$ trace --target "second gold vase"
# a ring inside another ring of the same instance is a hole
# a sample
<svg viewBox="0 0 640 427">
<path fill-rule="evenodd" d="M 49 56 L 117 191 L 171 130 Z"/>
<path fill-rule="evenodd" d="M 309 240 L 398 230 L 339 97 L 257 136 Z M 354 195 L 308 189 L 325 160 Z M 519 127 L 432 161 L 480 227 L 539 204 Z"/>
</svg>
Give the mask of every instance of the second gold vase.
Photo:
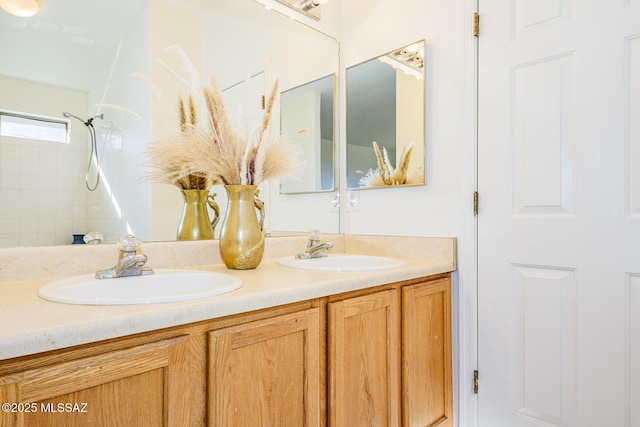
<svg viewBox="0 0 640 427">
<path fill-rule="evenodd" d="M 215 227 L 219 219 L 219 209 L 217 204 L 214 200 L 215 194 L 209 194 L 209 190 L 181 190 L 184 198 L 184 207 L 182 217 L 177 230 L 177 240 L 196 240 L 213 239 Z M 214 216 L 211 221 L 208 213 L 207 206 L 212 208 Z"/>
</svg>

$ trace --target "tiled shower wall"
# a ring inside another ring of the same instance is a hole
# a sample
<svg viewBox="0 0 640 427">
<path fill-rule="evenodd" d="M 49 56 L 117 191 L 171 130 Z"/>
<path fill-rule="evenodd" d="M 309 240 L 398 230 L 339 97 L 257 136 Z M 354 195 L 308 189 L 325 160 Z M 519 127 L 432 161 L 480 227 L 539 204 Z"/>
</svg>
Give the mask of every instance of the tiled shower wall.
<svg viewBox="0 0 640 427">
<path fill-rule="evenodd" d="M 73 233 L 84 233 L 86 225 L 84 176 L 87 164 L 87 149 L 88 133 L 86 127 L 75 119 L 71 123 L 71 144 L 6 137 L 0 137 L 0 247 L 71 244 Z M 52 117 L 62 117 L 61 112 L 66 111 L 81 117 L 87 116 L 87 96 L 85 92 L 0 76 L 0 109 Z"/>
</svg>

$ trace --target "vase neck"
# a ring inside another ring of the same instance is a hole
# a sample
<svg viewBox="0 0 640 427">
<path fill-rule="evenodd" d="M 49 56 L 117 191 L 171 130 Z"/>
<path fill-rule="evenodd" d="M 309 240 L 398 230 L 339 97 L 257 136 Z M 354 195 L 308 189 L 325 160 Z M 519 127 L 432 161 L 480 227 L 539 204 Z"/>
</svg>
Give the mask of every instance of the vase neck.
<svg viewBox="0 0 640 427">
<path fill-rule="evenodd" d="M 190 203 L 206 203 L 209 195 L 209 189 L 198 190 L 190 189 L 186 190 L 182 190 L 182 192 L 185 202 Z"/>
<path fill-rule="evenodd" d="M 257 185 L 225 185 L 225 189 L 227 193 L 229 200 L 249 200 L 253 202 L 257 188 Z"/>
</svg>

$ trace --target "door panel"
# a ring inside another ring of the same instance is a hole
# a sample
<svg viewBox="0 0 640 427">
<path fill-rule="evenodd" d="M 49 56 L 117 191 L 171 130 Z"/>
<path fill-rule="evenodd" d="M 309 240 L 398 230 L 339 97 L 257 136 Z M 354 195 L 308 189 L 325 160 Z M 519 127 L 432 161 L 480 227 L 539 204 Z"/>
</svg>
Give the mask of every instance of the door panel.
<svg viewBox="0 0 640 427">
<path fill-rule="evenodd" d="M 480 374 L 479 419 L 480 426 L 640 426 L 640 414 L 635 403 L 640 396 L 640 338 L 640 317 L 634 314 L 640 302 L 640 78 L 640 0 L 601 1 L 549 0 L 534 2 L 523 0 L 481 0 L 479 5 L 482 24 L 479 40 L 479 81 L 478 184 L 480 196 L 478 227 L 478 364 Z"/>
</svg>

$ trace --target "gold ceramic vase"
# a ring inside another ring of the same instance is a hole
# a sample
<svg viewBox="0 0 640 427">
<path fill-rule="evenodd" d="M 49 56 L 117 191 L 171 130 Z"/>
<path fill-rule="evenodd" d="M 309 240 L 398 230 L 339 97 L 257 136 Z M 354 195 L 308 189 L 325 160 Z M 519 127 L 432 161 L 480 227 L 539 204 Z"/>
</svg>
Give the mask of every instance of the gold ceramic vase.
<svg viewBox="0 0 640 427">
<path fill-rule="evenodd" d="M 231 269 L 243 270 L 256 268 L 262 260 L 264 249 L 264 235 L 262 230 L 264 219 L 264 204 L 257 196 L 257 185 L 224 185 L 228 198 L 228 203 L 220 234 L 219 245 L 221 256 L 226 266 Z M 260 219 L 258 220 L 256 209 L 260 212 Z"/>
<path fill-rule="evenodd" d="M 178 227 L 177 236 L 177 240 L 198 240 L 213 239 L 215 227 L 219 220 L 219 208 L 217 204 L 214 200 L 215 194 L 210 195 L 208 189 L 200 190 L 191 190 L 181 190 L 184 198 L 184 207 L 181 220 Z M 210 206 L 214 213 L 214 218 L 211 220 L 206 206 Z"/>
</svg>

